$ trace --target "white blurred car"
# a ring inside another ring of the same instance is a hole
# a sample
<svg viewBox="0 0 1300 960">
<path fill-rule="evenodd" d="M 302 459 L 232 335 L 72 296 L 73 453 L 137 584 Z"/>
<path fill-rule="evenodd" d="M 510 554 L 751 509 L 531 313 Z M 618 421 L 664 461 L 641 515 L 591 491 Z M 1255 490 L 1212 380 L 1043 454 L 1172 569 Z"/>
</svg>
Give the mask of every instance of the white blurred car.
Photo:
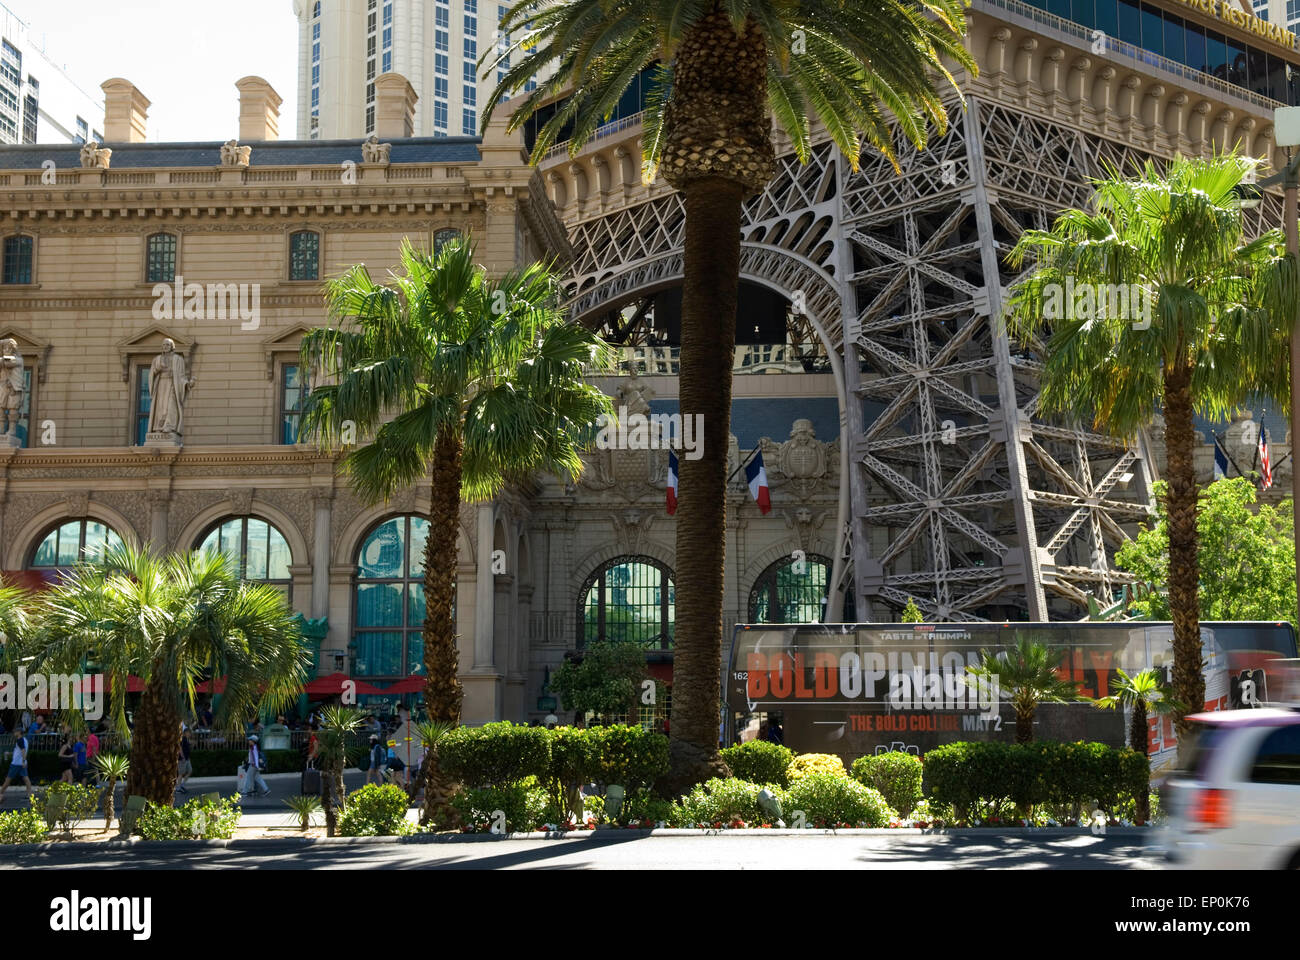
<svg viewBox="0 0 1300 960">
<path fill-rule="evenodd" d="M 1173 773 L 1166 782 L 1161 796 L 1168 821 L 1162 844 L 1166 858 L 1176 866 L 1194 869 L 1300 869 L 1300 710 L 1261 708 L 1195 714 L 1191 718 L 1199 728 L 1185 767 Z"/>
</svg>

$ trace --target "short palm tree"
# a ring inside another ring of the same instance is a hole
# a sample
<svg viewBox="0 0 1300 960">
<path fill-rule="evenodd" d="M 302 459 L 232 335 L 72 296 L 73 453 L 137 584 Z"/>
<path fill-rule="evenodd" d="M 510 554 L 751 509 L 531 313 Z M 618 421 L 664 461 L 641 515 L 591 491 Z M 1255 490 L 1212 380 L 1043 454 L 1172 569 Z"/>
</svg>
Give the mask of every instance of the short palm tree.
<svg viewBox="0 0 1300 960">
<path fill-rule="evenodd" d="M 575 478 L 582 472 L 581 450 L 596 437 L 598 417 L 613 415 L 610 400 L 583 379 L 586 366 L 609 363 L 603 343 L 590 331 L 568 324 L 560 308 L 561 287 L 550 269 L 536 263 L 493 280 L 476 262 L 469 239 L 445 243 L 434 257 L 405 241 L 400 249 L 400 269 L 380 284 L 359 264 L 326 285 L 326 304 L 335 325 L 311 331 L 303 338 L 302 355 L 308 365 L 323 356 L 328 383 L 310 393 L 302 417 L 303 435 L 329 447 L 341 447 L 350 430 L 374 440 L 348 453 L 341 464 L 359 495 L 374 503 L 420 481 L 430 482 L 431 506 L 424 558 L 425 614 L 422 633 L 426 712 L 430 720 L 459 723 L 462 696 L 454 612 L 460 503 L 494 497 L 509 480 L 526 478 L 539 471 Z M 444 797 L 436 767 L 429 768 L 430 796 Z"/>
<path fill-rule="evenodd" d="M 429 781 L 429 771 L 437 768 L 437 747 L 442 738 L 454 728 L 455 724 L 444 721 L 433 720 L 416 723 L 415 729 L 424 751 L 419 770 L 410 787 L 410 795 L 413 800 L 423 787 L 425 791 L 425 801 L 421 814 L 421 824 L 427 823 L 433 818 L 450 810 L 450 802 L 453 786 L 443 778 L 434 783 Z M 440 795 L 433 794 L 440 791 Z"/>
<path fill-rule="evenodd" d="M 1011 701 L 1016 714 L 1016 743 L 1027 743 L 1033 741 L 1033 725 L 1037 708 L 1041 703 L 1074 701 L 1079 698 L 1079 683 L 1062 679 L 1060 675 L 1062 654 L 1051 652 L 1047 646 L 1022 636 L 1009 648 L 999 653 L 981 649 L 979 666 L 968 666 L 967 671 L 981 685 L 989 683 L 998 698 Z"/>
<path fill-rule="evenodd" d="M 1294 267 L 1278 229 L 1247 241 L 1237 188 L 1257 162 L 1230 154 L 1209 159 L 1175 158 L 1163 174 L 1148 162 L 1140 177 L 1126 179 L 1116 170 L 1096 183 L 1091 210 L 1065 210 L 1049 231 L 1024 231 L 1008 259 L 1016 269 L 1033 256 L 1035 271 L 1016 288 L 1010 303 L 1010 332 L 1043 352 L 1041 410 L 1089 421 L 1092 427 L 1126 439 L 1135 437 L 1162 408 L 1166 424 L 1169 593 L 1174 632 L 1173 691 L 1181 706 L 1175 714 L 1180 740 L 1187 734 L 1185 716 L 1205 703 L 1199 622 L 1194 414 L 1216 423 L 1247 398 L 1262 395 L 1281 405 L 1289 402 L 1288 339 L 1296 309 Z M 1101 292 L 1128 293 L 1129 310 L 1079 309 Z M 1065 305 L 1061 291 L 1076 291 L 1075 303 Z M 1064 309 L 1048 308 L 1053 299 Z"/>
<path fill-rule="evenodd" d="M 362 722 L 363 714 L 358 708 L 331 704 L 322 710 L 320 727 L 318 733 L 321 768 L 325 782 L 322 794 L 322 802 L 328 837 L 336 834 L 339 814 L 344 803 L 345 791 L 343 775 L 347 765 L 349 749 Z"/>
<path fill-rule="evenodd" d="M 717 752 L 725 561 L 725 494 L 738 295 L 742 206 L 773 179 L 775 160 L 769 112 L 790 136 L 800 162 L 811 158 L 811 117 L 816 117 L 856 170 L 863 149 L 875 148 L 895 163 L 896 138 L 923 147 L 932 131 L 945 132 L 947 115 L 935 82 L 956 85 L 944 62 L 975 73 L 975 62 L 963 46 L 965 0 L 729 0 L 672 0 L 660 4 L 611 0 L 516 0 L 499 24 L 513 44 L 481 58 L 480 65 L 505 72 L 482 117 L 484 131 L 499 100 L 522 90 L 538 74 L 550 76 L 528 94 L 509 120 L 513 130 L 567 90 L 569 97 L 540 128 L 531 153 L 535 164 L 566 130 L 572 156 L 587 142 L 641 72 L 653 66 L 642 131 L 643 179 L 651 182 L 659 172 L 681 194 L 685 212 L 684 267 L 679 395 L 680 413 L 704 417 L 703 456 L 680 461 L 676 522 L 676 609 L 671 787 L 679 791 L 726 770 Z"/>
<path fill-rule="evenodd" d="M 1147 668 L 1131 676 L 1121 668 L 1115 668 L 1115 678 L 1110 681 L 1110 694 L 1094 701 L 1096 706 L 1103 709 L 1130 708 L 1131 714 L 1128 737 L 1130 748 L 1147 757 L 1149 740 L 1148 715 L 1162 716 L 1174 713 L 1181 706 L 1161 682 L 1161 671 Z M 1137 816 L 1142 821 L 1148 820 L 1150 815 L 1149 796 L 1138 797 Z"/>
<path fill-rule="evenodd" d="M 100 777 L 104 780 L 102 799 L 105 817 L 105 830 L 110 828 L 115 815 L 115 790 L 117 782 L 128 775 L 130 764 L 128 756 L 120 754 L 100 753 L 93 759 L 92 763 Z"/>
<path fill-rule="evenodd" d="M 101 665 L 109 687 L 113 723 L 124 735 L 127 677 L 133 674 L 145 681 L 131 737 L 127 792 L 169 807 L 174 797 L 182 715 L 193 711 L 195 689 L 206 673 L 224 677 L 226 683 L 216 722 L 227 727 L 262 709 L 282 709 L 301 691 L 311 654 L 302 643 L 299 628 L 280 592 L 270 585 L 242 582 L 231 559 L 213 552 L 193 552 L 162 557 L 128 544 L 108 549 L 101 560 L 77 564 L 43 599 L 44 623 L 37 659 L 50 672 L 74 672 L 86 657 Z"/>
</svg>

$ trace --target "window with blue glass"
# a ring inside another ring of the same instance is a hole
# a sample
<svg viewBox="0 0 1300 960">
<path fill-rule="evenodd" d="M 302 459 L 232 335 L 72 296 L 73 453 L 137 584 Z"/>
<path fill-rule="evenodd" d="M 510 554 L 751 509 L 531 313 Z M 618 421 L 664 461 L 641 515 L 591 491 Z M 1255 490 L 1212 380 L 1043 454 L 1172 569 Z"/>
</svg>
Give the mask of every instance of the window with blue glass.
<svg viewBox="0 0 1300 960">
<path fill-rule="evenodd" d="M 475 83 L 477 78 L 476 75 L 476 67 L 474 63 L 466 61 L 463 65 L 463 78 L 466 83 Z"/>
<path fill-rule="evenodd" d="M 449 51 L 449 35 L 447 30 L 435 30 L 435 47 L 436 51 L 446 52 Z"/>
<path fill-rule="evenodd" d="M 25 366 L 22 374 L 24 383 L 22 398 L 18 413 L 17 424 L 14 430 L 14 434 L 20 442 L 21 447 L 29 447 L 32 392 L 32 377 L 33 367 L 29 361 Z"/>
<path fill-rule="evenodd" d="M 382 69 L 384 73 L 392 72 L 392 55 L 391 51 L 385 51 L 383 54 L 383 64 Z"/>
<path fill-rule="evenodd" d="M 312 24 L 312 40 L 315 41 L 319 40 L 320 36 L 320 25 L 318 22 Z"/>
<path fill-rule="evenodd" d="M 175 278 L 177 253 L 177 236 L 166 233 L 157 233 L 147 238 L 146 265 L 146 281 L 150 283 L 172 283 Z"/>
<path fill-rule="evenodd" d="M 311 107 L 316 108 L 319 106 L 319 88 L 314 86 L 311 92 Z"/>
<path fill-rule="evenodd" d="M 388 25 L 392 23 L 393 10 L 392 3 L 384 4 L 383 11 L 383 24 Z"/>
<path fill-rule="evenodd" d="M 634 643 L 649 649 L 672 650 L 675 615 L 675 589 L 672 571 L 665 565 L 647 556 L 626 556 L 612 560 L 589 576 L 580 594 L 578 613 L 579 632 L 577 642 L 579 648 L 599 640 Z"/>
<path fill-rule="evenodd" d="M 463 42 L 464 58 L 468 60 L 477 61 L 477 47 L 476 40 L 469 38 L 465 38 Z"/>
<path fill-rule="evenodd" d="M 0 265 L 0 279 L 5 284 L 32 284 L 33 238 L 28 235 L 12 235 L 5 238 L 3 244 L 2 265 Z"/>
<path fill-rule="evenodd" d="M 435 26 L 443 28 L 449 27 L 450 18 L 448 8 L 438 5 L 435 9 Z"/>
<path fill-rule="evenodd" d="M 320 66 L 317 62 L 311 65 L 311 84 L 314 86 L 319 84 L 320 76 Z"/>
<path fill-rule="evenodd" d="M 314 42 L 312 46 L 312 60 L 320 60 L 320 46 L 319 42 Z"/>
<path fill-rule="evenodd" d="M 464 33 L 468 36 L 476 36 L 477 28 L 477 18 L 473 16 L 465 16 L 464 21 Z"/>
<path fill-rule="evenodd" d="M 445 101 L 435 101 L 434 108 L 434 120 L 435 126 L 441 133 L 445 135 L 448 123 L 448 107 Z"/>
<path fill-rule="evenodd" d="M 466 136 L 473 136 L 477 133 L 476 126 L 476 110 L 470 109 L 464 109 L 462 119 L 462 133 Z"/>
<path fill-rule="evenodd" d="M 307 281 L 319 279 L 319 234 L 313 231 L 298 231 L 290 235 L 290 272 L 289 279 Z"/>
<path fill-rule="evenodd" d="M 96 520 L 82 519 L 63 521 L 51 529 L 38 541 L 28 564 L 29 569 L 62 571 L 83 560 L 101 559 L 107 549 L 119 548 L 124 545 L 121 536 L 107 524 Z"/>
<path fill-rule="evenodd" d="M 284 536 L 272 523 L 255 516 L 227 518 L 213 525 L 199 540 L 197 549 L 203 552 L 221 553 L 233 563 L 241 580 L 268 584 L 277 587 L 288 600 L 291 589 L 291 552 Z"/>
<path fill-rule="evenodd" d="M 477 0 L 465 0 L 464 8 L 467 13 L 476 14 L 477 12 Z"/>
<path fill-rule="evenodd" d="M 384 47 L 391 47 L 392 43 L 392 28 L 388 27 L 383 30 L 382 41 Z"/>
<path fill-rule="evenodd" d="M 285 444 L 297 444 L 303 406 L 308 392 L 308 386 L 303 376 L 301 365 L 295 363 L 281 365 L 280 392 L 280 443 Z"/>
<path fill-rule="evenodd" d="M 829 592 L 831 561 L 823 556 L 809 554 L 803 561 L 781 560 L 768 567 L 757 579 L 751 591 L 749 602 L 749 623 L 815 623 L 826 622 L 825 613 Z M 842 615 L 842 622 L 853 622 L 855 618 L 852 594 L 845 596 L 845 608 Z"/>
<path fill-rule="evenodd" d="M 444 54 L 435 54 L 435 73 L 441 75 L 448 75 L 449 57 Z"/>
<path fill-rule="evenodd" d="M 313 9 L 313 18 L 319 18 L 321 14 L 321 2 L 315 2 Z"/>
<path fill-rule="evenodd" d="M 448 96 L 449 85 L 447 78 L 435 77 L 435 97 L 445 100 Z"/>
<path fill-rule="evenodd" d="M 136 366 L 136 387 L 134 401 L 134 426 L 135 444 L 139 446 L 145 443 L 149 422 L 151 406 L 150 387 L 150 364 L 141 364 Z"/>
<path fill-rule="evenodd" d="M 476 87 L 470 83 L 463 85 L 463 101 L 466 106 L 476 106 Z"/>
<path fill-rule="evenodd" d="M 428 521 L 418 516 L 399 516 L 382 521 L 364 538 L 358 554 L 354 599 L 354 636 L 356 648 L 356 671 L 359 676 L 398 677 L 424 673 L 421 634 L 425 617 L 424 554 L 428 531 Z"/>
</svg>

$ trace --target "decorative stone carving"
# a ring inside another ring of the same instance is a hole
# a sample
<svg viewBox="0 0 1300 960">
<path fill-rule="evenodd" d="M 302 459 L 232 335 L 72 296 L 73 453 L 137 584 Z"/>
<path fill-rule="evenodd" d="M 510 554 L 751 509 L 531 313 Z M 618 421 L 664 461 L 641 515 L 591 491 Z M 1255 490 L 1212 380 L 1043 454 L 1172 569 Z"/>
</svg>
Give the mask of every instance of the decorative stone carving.
<svg viewBox="0 0 1300 960">
<path fill-rule="evenodd" d="M 80 153 L 80 164 L 83 169 L 109 169 L 112 150 L 107 148 L 100 148 L 97 142 L 92 140 L 85 143 L 82 147 Z"/>
<path fill-rule="evenodd" d="M 7 338 L 0 341 L 0 416 L 4 417 L 5 431 L 0 438 L 0 445 L 20 447 L 22 442 L 17 433 L 25 391 L 24 370 L 24 362 L 15 339 Z"/>
<path fill-rule="evenodd" d="M 382 164 L 386 165 L 390 163 L 391 143 L 380 143 L 377 136 L 372 134 L 367 140 L 362 143 L 362 155 L 364 163 Z"/>
<path fill-rule="evenodd" d="M 237 516 L 248 516 L 251 512 L 251 504 L 255 490 L 250 487 L 236 487 L 227 491 L 227 496 L 231 504 L 233 514 Z"/>
<path fill-rule="evenodd" d="M 88 490 L 68 492 L 64 499 L 68 517 L 76 519 L 85 518 L 88 514 L 90 495 Z"/>
<path fill-rule="evenodd" d="M 248 167 L 251 160 L 251 146 L 241 146 L 236 139 L 230 139 L 220 149 L 221 166 Z"/>
<path fill-rule="evenodd" d="M 625 554 L 636 554 L 641 552 L 641 546 L 649 531 L 657 519 L 657 514 L 635 509 L 630 509 L 610 514 L 612 524 L 620 551 Z"/>
<path fill-rule="evenodd" d="M 830 511 L 822 511 L 815 513 L 809 507 L 799 507 L 792 510 L 788 509 L 781 512 L 782 518 L 786 526 L 794 532 L 799 548 L 806 552 L 810 552 L 815 539 L 822 527 L 831 515 Z"/>
<path fill-rule="evenodd" d="M 175 350 L 175 342 L 167 337 L 162 344 L 163 352 L 153 359 L 150 370 L 150 386 L 151 408 L 146 444 L 158 443 L 179 445 L 183 436 L 183 422 L 184 406 L 195 380 L 187 376 L 184 357 Z"/>
</svg>

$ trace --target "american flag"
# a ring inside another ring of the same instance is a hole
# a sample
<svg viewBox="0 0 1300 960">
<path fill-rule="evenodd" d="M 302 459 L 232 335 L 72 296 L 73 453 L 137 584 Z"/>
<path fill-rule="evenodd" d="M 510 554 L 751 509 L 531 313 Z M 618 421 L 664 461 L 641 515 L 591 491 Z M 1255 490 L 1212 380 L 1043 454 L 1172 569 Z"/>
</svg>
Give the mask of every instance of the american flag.
<svg viewBox="0 0 1300 960">
<path fill-rule="evenodd" d="M 1260 458 L 1263 489 L 1267 489 L 1272 486 L 1273 480 L 1267 435 L 1267 429 L 1261 429 L 1259 444 L 1259 454 Z"/>
</svg>

